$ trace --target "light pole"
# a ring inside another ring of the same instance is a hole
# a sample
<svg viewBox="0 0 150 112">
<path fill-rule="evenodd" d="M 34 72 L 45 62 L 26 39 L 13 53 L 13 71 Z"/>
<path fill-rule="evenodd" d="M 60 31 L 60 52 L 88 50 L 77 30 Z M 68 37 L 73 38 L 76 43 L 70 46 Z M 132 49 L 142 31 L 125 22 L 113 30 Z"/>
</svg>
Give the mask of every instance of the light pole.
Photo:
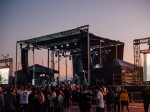
<svg viewBox="0 0 150 112">
<path fill-rule="evenodd" d="M 6 59 L 10 56 L 9 55 L 8 53 L 5 57 L 2 53 L 2 57 L 5 59 Z M 5 62 L 5 66 L 7 66 L 7 62 Z"/>
</svg>

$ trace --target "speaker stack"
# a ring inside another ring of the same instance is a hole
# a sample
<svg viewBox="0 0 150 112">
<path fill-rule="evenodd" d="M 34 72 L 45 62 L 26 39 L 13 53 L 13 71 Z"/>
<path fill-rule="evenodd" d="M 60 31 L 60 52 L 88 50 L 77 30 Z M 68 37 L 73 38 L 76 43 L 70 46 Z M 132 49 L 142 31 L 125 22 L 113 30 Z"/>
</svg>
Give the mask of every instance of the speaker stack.
<svg viewBox="0 0 150 112">
<path fill-rule="evenodd" d="M 23 74 L 28 75 L 29 74 L 28 65 L 28 50 L 24 48 L 21 50 L 21 61 Z"/>
</svg>

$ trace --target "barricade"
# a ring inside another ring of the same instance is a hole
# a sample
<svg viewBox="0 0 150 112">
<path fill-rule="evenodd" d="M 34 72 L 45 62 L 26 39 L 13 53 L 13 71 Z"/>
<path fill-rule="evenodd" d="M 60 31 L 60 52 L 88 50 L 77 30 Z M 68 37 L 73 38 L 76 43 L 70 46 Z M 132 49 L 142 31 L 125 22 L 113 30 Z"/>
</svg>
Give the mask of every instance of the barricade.
<svg viewBox="0 0 150 112">
<path fill-rule="evenodd" d="M 129 100 L 131 102 L 142 102 L 142 98 L 140 94 L 142 93 L 138 92 L 128 92 Z"/>
</svg>

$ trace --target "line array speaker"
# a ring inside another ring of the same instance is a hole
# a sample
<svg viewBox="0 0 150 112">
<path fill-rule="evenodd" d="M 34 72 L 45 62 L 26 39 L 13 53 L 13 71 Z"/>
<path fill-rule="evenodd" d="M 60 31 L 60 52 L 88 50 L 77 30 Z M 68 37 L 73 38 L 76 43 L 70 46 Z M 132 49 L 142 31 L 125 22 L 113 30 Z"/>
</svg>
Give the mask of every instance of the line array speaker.
<svg viewBox="0 0 150 112">
<path fill-rule="evenodd" d="M 28 65 L 28 49 L 27 51 L 24 47 L 21 51 L 21 61 L 23 74 L 28 75 L 29 74 Z"/>
</svg>

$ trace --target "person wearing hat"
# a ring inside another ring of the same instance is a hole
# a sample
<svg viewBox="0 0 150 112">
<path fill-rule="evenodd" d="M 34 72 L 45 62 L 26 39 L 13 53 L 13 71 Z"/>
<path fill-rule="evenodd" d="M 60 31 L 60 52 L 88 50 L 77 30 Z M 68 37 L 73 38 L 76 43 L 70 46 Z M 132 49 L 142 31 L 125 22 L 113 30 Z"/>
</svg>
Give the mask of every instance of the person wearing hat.
<svg viewBox="0 0 150 112">
<path fill-rule="evenodd" d="M 79 97 L 79 106 L 80 112 L 90 112 L 91 105 L 90 96 L 89 96 L 87 87 L 83 87 L 83 92 Z"/>
<path fill-rule="evenodd" d="M 99 91 L 99 87 L 95 87 L 94 89 L 96 94 L 96 112 L 104 112 L 104 101 L 103 94 Z"/>
</svg>

